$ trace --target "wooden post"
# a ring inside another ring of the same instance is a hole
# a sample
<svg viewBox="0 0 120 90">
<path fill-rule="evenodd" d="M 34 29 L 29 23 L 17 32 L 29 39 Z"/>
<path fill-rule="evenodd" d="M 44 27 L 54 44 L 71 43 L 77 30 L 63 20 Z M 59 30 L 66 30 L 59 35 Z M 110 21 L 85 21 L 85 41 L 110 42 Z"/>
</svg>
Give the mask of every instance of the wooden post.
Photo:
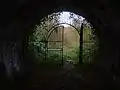
<svg viewBox="0 0 120 90">
<path fill-rule="evenodd" d="M 47 60 L 48 52 L 48 45 L 47 47 L 48 42 L 49 41 L 45 40 L 45 60 Z"/>
<path fill-rule="evenodd" d="M 63 50 L 64 46 L 63 48 L 64 38 L 64 26 L 62 26 L 62 68 L 63 66 L 63 62 L 64 64 L 63 58 L 64 60 L 63 55 Z"/>
<path fill-rule="evenodd" d="M 79 32 L 80 37 L 80 41 L 79 52 L 79 64 L 83 64 L 83 57 L 82 59 L 83 53 L 83 22 L 81 25 L 80 34 Z"/>
</svg>

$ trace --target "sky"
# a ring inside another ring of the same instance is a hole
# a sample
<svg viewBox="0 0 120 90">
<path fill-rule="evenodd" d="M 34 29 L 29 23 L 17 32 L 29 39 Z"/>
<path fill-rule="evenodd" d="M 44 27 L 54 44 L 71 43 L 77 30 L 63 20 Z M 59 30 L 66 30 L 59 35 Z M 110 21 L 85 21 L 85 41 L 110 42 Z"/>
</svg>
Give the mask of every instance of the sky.
<svg viewBox="0 0 120 90">
<path fill-rule="evenodd" d="M 71 24 L 72 23 L 72 19 L 69 19 L 70 14 L 68 13 L 70 12 L 65 12 L 65 11 L 61 14 L 60 19 L 60 23 L 68 23 Z M 63 27 L 68 27 L 70 25 L 62 24 L 65 26 Z M 82 19 L 85 19 L 82 17 L 81 15 Z M 74 16 L 77 17 L 77 15 Z"/>
</svg>

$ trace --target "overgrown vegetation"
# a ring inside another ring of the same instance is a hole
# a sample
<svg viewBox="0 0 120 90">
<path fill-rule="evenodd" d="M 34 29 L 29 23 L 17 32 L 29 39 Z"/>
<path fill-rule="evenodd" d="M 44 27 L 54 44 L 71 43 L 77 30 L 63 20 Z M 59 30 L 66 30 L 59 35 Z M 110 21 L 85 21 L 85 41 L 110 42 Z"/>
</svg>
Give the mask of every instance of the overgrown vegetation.
<svg viewBox="0 0 120 90">
<path fill-rule="evenodd" d="M 53 26 L 55 26 L 55 25 L 60 23 L 60 14 L 63 14 L 60 12 L 58 13 L 54 13 L 50 15 L 47 17 L 46 17 L 40 21 L 40 25 L 37 25 L 34 30 L 33 34 L 30 36 L 29 37 L 29 43 L 28 41 L 29 46 L 28 47 L 31 52 L 34 56 L 35 58 L 35 62 L 40 63 L 48 63 L 50 64 L 61 63 L 61 54 L 59 50 L 59 52 L 55 51 L 50 51 L 46 48 L 48 48 L 48 40 L 46 38 Z M 84 62 L 84 63 L 88 63 L 92 62 L 92 61 L 94 58 L 94 52 L 95 54 L 98 48 L 98 44 L 97 40 L 98 41 L 94 34 L 94 28 L 93 30 L 89 23 L 88 24 L 86 20 L 80 20 L 80 18 L 78 15 L 77 18 L 73 18 L 75 14 L 70 14 L 72 19 L 73 19 L 73 23 L 72 24 L 79 30 L 80 30 L 80 26 L 78 26 L 82 24 L 80 23 L 84 23 L 83 36 L 83 56 L 82 54 Z M 63 52 L 63 58 L 64 60 L 69 59 L 76 61 L 80 60 L 79 59 L 79 46 L 77 46 L 77 47 L 73 45 L 71 48 L 72 49 L 68 51 L 66 55 L 65 53 L 67 52 Z M 58 43 L 56 43 L 54 47 L 58 46 Z M 55 28 L 54 28 L 55 30 L 57 29 Z M 52 37 L 55 38 L 55 37 L 56 36 Z M 57 27 L 59 27 L 58 25 Z"/>
</svg>

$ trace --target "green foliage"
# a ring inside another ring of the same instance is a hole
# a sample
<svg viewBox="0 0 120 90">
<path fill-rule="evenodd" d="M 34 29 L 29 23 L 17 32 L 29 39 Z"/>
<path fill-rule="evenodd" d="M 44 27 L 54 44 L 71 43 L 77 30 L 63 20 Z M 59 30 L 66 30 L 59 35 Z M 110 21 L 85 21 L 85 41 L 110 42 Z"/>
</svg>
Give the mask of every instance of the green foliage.
<svg viewBox="0 0 120 90">
<path fill-rule="evenodd" d="M 82 45 L 84 46 L 83 49 L 83 58 L 84 62 L 91 63 L 93 62 L 95 54 L 98 49 L 98 42 L 97 38 L 94 33 L 96 31 L 93 29 L 92 28 L 90 25 L 86 25 L 85 23 L 84 30 L 83 36 L 84 34 L 83 38 L 85 39 L 82 41 L 86 42 Z"/>
<path fill-rule="evenodd" d="M 46 17 L 40 21 L 40 25 L 36 25 L 35 29 L 34 30 L 34 31 L 30 37 L 29 35 L 28 47 L 29 51 L 33 54 L 35 63 L 46 63 L 44 62 L 48 63 L 56 61 L 54 62 L 56 62 L 58 58 L 59 55 L 56 53 L 48 53 L 49 55 L 46 54 L 46 48 L 48 48 L 44 45 L 46 45 L 46 39 L 48 32 L 49 29 L 53 26 L 54 26 L 54 24 L 58 22 L 59 14 L 58 12 L 58 14 L 54 14 L 50 15 L 47 17 Z M 47 62 L 46 60 L 47 58 Z"/>
<path fill-rule="evenodd" d="M 61 61 L 61 54 L 58 53 L 60 52 L 55 52 L 51 51 L 53 52 L 48 51 L 48 54 L 46 51 L 47 49 L 46 44 L 45 40 L 46 42 L 46 37 L 50 28 L 55 25 L 54 24 L 59 22 L 58 18 L 60 17 L 58 15 L 54 14 L 52 17 L 52 15 L 48 16 L 50 18 L 45 18 L 46 21 L 42 21 L 39 26 L 38 24 L 34 30 L 33 34 L 29 37 L 29 43 L 28 41 L 29 46 L 28 47 L 31 52 L 34 52 L 34 55 L 37 61 L 37 63 L 47 63 L 51 64 L 50 63 L 54 64 L 62 62 Z M 93 58 L 94 55 L 98 48 L 98 46 L 96 45 L 98 45 L 96 36 L 94 34 L 94 29 L 92 29 L 90 25 L 88 23 L 84 25 L 83 36 L 84 40 L 83 38 L 84 43 L 83 48 L 83 56 L 82 54 L 84 62 L 84 63 L 88 63 L 92 62 Z M 76 48 L 73 44 L 73 46 L 71 46 L 70 50 L 66 52 L 63 53 L 64 60 L 67 60 L 68 58 L 77 62 L 78 62 L 79 58 L 79 49 L 78 45 Z M 76 23 L 74 20 L 74 24 L 76 25 Z M 81 27 L 77 27 L 78 29 Z M 58 46 L 57 43 L 56 46 Z"/>
</svg>

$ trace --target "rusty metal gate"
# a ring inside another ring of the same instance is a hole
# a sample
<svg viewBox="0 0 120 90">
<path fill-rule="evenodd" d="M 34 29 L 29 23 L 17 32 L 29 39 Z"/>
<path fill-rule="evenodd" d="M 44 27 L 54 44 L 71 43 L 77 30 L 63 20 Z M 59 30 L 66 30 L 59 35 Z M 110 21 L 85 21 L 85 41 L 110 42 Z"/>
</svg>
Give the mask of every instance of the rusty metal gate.
<svg viewBox="0 0 120 90">
<path fill-rule="evenodd" d="M 55 27 L 51 30 L 50 29 L 46 39 L 47 43 L 46 44 L 47 49 L 46 47 L 46 56 L 47 58 L 45 59 L 49 59 L 49 57 L 53 57 L 50 55 L 53 55 L 54 59 L 56 58 L 56 61 L 62 61 L 60 62 L 62 65 L 64 60 L 63 55 L 63 51 L 64 47 L 63 49 L 64 35 L 64 27 L 61 23 L 61 25 L 59 25 Z M 79 35 L 79 41 L 80 39 L 79 46 L 79 63 L 82 64 L 82 61 L 83 57 L 82 59 L 83 47 L 83 25 L 82 23 L 80 30 L 76 29 L 75 27 L 71 25 L 70 26 L 74 27 L 77 31 Z"/>
</svg>

